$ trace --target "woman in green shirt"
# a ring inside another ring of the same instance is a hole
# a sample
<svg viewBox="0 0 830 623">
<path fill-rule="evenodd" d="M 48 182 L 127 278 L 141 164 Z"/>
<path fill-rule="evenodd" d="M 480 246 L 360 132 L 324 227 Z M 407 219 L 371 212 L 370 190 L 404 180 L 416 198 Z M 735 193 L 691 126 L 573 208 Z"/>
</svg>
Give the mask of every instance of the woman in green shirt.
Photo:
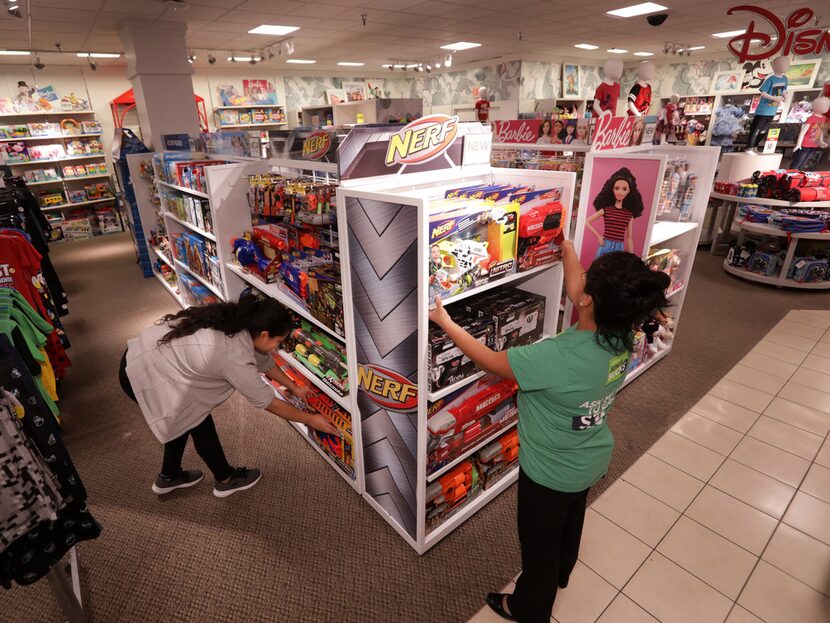
<svg viewBox="0 0 830 623">
<path fill-rule="evenodd" d="M 557 336 L 532 345 L 495 352 L 454 323 L 438 299 L 430 316 L 472 361 L 492 374 L 518 381 L 519 439 L 518 529 L 522 558 L 522 571 L 513 594 L 489 593 L 486 603 L 503 618 L 524 623 L 548 623 L 558 587 L 564 589 L 577 559 L 588 491 L 608 471 L 614 440 L 606 420 L 626 374 L 635 328 L 668 303 L 664 294 L 671 281 L 665 273 L 652 271 L 633 253 L 611 252 L 594 261 L 586 273 L 570 241 L 565 241 L 562 248 L 566 292 L 578 314 L 578 323 Z"/>
</svg>

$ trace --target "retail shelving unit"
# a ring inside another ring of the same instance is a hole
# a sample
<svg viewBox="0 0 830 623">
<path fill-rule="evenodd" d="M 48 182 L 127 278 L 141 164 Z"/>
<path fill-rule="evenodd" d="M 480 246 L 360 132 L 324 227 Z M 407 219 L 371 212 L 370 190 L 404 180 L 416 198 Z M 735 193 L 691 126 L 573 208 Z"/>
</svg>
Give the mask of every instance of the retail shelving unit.
<svg viewBox="0 0 830 623">
<path fill-rule="evenodd" d="M 317 128 L 328 125 L 326 122 L 327 117 L 331 119 L 333 124 L 333 114 L 334 107 L 331 105 L 319 105 L 317 106 L 309 106 L 301 108 L 301 123 L 303 127 L 312 128 Z M 314 117 L 318 117 L 318 122 L 314 124 Z"/>
<path fill-rule="evenodd" d="M 414 118 L 423 115 L 423 104 L 420 98 L 381 98 L 352 102 L 344 102 L 333 107 L 334 123 L 335 127 L 345 127 L 363 124 L 381 124 L 392 123 L 403 117 Z M 357 117 L 362 114 L 362 121 Z"/>
<path fill-rule="evenodd" d="M 230 129 L 249 129 L 281 127 L 287 125 L 284 106 L 275 104 L 260 105 L 224 106 L 218 106 L 214 107 L 215 122 L 217 130 Z M 222 123 L 222 111 L 235 111 L 231 114 L 241 116 L 247 113 L 251 118 L 248 122 L 228 123 Z M 265 111 L 269 118 L 258 122 L 253 121 L 254 111 Z M 277 111 L 280 119 L 270 119 L 272 111 Z"/>
<path fill-rule="evenodd" d="M 659 145 L 645 145 L 637 147 L 603 152 L 590 152 L 586 158 L 583 189 L 591 187 L 591 171 L 597 158 L 610 158 L 651 156 L 663 160 L 658 179 L 662 180 L 666 168 L 671 162 L 684 161 L 689 164 L 689 171 L 697 175 L 695 190 L 689 212 L 689 219 L 681 222 L 671 214 L 661 218 L 672 216 L 673 220 L 661 220 L 659 215 L 649 226 L 647 233 L 648 249 L 665 248 L 676 250 L 683 260 L 675 280 L 682 285 L 668 295 L 671 306 L 669 310 L 675 322 L 675 331 L 679 330 L 682 311 L 709 198 L 709 190 L 713 184 L 720 149 L 716 147 Z M 625 385 L 633 381 L 669 354 L 673 346 L 670 342 L 667 347 L 627 372 Z M 588 194 L 583 191 L 574 240 L 577 250 L 581 251 L 588 209 Z M 566 325 L 571 315 L 570 306 L 565 315 Z"/>
<path fill-rule="evenodd" d="M 406 173 L 406 166 L 395 175 L 384 175 L 382 156 L 375 167 L 362 167 L 363 161 L 377 159 L 377 154 L 386 153 L 382 132 L 352 132 L 341 147 L 341 173 L 352 168 L 342 154 L 352 154 L 358 171 L 375 168 L 377 177 L 356 175 L 342 182 L 337 192 L 338 218 L 341 234 L 344 297 L 346 308 L 355 310 L 345 317 L 350 378 L 355 379 L 356 406 L 359 411 L 365 479 L 364 497 L 418 553 L 424 553 L 512 484 L 518 476 L 517 464 L 455 508 L 439 523 L 427 519 L 427 488 L 434 488 L 461 461 L 469 460 L 486 443 L 510 430 L 510 426 L 476 441 L 474 445 L 428 472 L 428 414 L 430 403 L 444 397 L 449 390 L 470 386 L 482 375 L 471 376 L 448 390 L 428 392 L 429 272 L 429 213 L 442 211 L 434 202 L 443 198 L 446 190 L 483 183 L 508 183 L 541 189 L 562 188 L 562 205 L 571 205 L 575 180 L 574 173 L 493 168 L 485 163 L 448 168 L 443 159 L 430 171 Z M 544 335 L 556 334 L 564 281 L 561 264 L 555 263 L 522 273 L 511 274 L 443 301 L 449 309 L 474 294 L 512 286 L 546 297 Z M 457 141 L 463 140 L 465 151 L 482 137 L 489 143 L 489 131 L 478 124 L 461 124 Z M 452 162 L 461 160 L 457 152 Z"/>
</svg>

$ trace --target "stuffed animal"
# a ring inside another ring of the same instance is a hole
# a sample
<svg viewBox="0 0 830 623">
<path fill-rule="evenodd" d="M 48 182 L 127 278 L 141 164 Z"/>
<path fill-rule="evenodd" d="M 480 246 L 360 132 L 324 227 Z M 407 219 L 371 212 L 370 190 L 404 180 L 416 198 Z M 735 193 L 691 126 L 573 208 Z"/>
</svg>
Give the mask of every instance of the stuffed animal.
<svg viewBox="0 0 830 623">
<path fill-rule="evenodd" d="M 740 108 L 731 104 L 727 104 L 715 113 L 715 121 L 711 130 L 711 145 L 732 146 L 735 135 L 741 126 L 741 121 L 745 116 L 745 112 Z"/>
</svg>

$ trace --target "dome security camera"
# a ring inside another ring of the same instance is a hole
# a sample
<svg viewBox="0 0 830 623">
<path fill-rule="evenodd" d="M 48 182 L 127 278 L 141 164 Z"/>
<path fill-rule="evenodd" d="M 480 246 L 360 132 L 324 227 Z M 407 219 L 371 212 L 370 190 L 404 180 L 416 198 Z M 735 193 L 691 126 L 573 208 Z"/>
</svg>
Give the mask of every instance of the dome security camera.
<svg viewBox="0 0 830 623">
<path fill-rule="evenodd" d="M 45 68 L 45 64 L 42 61 L 40 56 L 37 56 L 35 61 L 33 65 L 36 69 L 41 70 Z"/>
<path fill-rule="evenodd" d="M 652 26 L 657 27 L 663 24 L 668 18 L 668 14 L 662 14 L 650 15 L 646 17 L 647 23 Z"/>
<path fill-rule="evenodd" d="M 208 54 L 207 60 L 210 65 L 214 65 L 216 62 L 216 57 L 212 54 Z"/>
</svg>

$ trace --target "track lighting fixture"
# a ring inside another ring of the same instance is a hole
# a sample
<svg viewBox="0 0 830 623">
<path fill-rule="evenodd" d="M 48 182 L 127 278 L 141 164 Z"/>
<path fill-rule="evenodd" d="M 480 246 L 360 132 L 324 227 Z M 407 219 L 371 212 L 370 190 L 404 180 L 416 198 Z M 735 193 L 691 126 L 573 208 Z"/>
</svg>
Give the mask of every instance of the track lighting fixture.
<svg viewBox="0 0 830 623">
<path fill-rule="evenodd" d="M 15 1 L 10 3 L 7 9 L 8 14 L 15 18 L 22 19 L 23 15 L 19 7 L 19 2 Z"/>
<path fill-rule="evenodd" d="M 236 63 L 236 59 L 235 54 L 233 51 L 229 59 L 230 62 L 235 63 Z"/>
<path fill-rule="evenodd" d="M 192 64 L 195 60 L 196 59 L 196 55 L 192 53 L 189 53 L 187 57 L 188 62 Z"/>
<path fill-rule="evenodd" d="M 92 59 L 88 57 L 88 62 L 89 66 L 92 71 L 96 71 L 98 67 L 98 63 L 93 61 L 92 60 Z"/>
<path fill-rule="evenodd" d="M 45 68 L 45 64 L 42 61 L 40 56 L 37 56 L 33 65 L 36 69 L 41 70 Z"/>
<path fill-rule="evenodd" d="M 214 65 L 216 62 L 216 57 L 211 53 L 209 53 L 207 58 L 208 62 L 210 65 Z"/>
<path fill-rule="evenodd" d="M 54 45 L 58 53 L 61 54 L 63 53 L 62 46 L 63 45 L 59 42 L 56 42 Z"/>
<path fill-rule="evenodd" d="M 451 53 L 449 53 L 445 55 L 444 62 L 444 66 L 448 68 L 452 66 L 453 57 Z"/>
<path fill-rule="evenodd" d="M 668 54 L 683 56 L 691 56 L 692 51 L 698 49 L 702 49 L 702 47 L 695 47 L 685 44 L 673 42 L 665 42 L 664 44 L 663 51 L 665 55 L 670 55 Z"/>
<path fill-rule="evenodd" d="M 249 60 L 249 64 L 254 65 L 256 65 L 257 61 L 257 59 L 256 57 L 252 55 L 251 59 Z"/>
</svg>

